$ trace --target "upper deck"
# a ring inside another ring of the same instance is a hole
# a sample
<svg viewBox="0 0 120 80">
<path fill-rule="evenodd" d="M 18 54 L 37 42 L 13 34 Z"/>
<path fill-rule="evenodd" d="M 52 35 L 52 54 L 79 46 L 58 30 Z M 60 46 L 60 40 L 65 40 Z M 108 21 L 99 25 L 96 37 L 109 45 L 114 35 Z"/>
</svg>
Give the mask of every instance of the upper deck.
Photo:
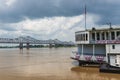
<svg viewBox="0 0 120 80">
<path fill-rule="evenodd" d="M 100 29 L 92 28 L 93 29 L 83 31 L 79 31 L 75 32 L 75 39 L 77 44 L 103 44 L 116 43 L 120 43 L 120 28 L 104 28 Z"/>
</svg>

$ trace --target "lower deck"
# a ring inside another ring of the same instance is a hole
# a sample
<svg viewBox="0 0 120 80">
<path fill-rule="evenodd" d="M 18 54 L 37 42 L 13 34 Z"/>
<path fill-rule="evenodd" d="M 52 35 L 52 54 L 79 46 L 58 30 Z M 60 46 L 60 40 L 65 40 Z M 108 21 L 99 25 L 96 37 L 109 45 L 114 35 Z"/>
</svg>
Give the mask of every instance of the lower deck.
<svg viewBox="0 0 120 80">
<path fill-rule="evenodd" d="M 73 52 L 72 56 L 70 57 L 73 59 L 81 61 L 85 61 L 98 62 L 98 63 L 101 62 L 99 63 L 104 62 L 107 60 L 106 53 L 106 49 L 105 44 L 79 44 L 78 47 L 78 51 L 77 52 Z"/>
</svg>

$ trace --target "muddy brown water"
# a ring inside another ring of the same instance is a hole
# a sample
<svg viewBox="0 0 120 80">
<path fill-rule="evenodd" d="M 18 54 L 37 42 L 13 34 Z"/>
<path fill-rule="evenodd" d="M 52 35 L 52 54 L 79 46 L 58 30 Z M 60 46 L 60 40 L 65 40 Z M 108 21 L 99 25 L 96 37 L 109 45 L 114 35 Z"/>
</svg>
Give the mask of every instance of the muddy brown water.
<svg viewBox="0 0 120 80">
<path fill-rule="evenodd" d="M 74 50 L 77 48 L 50 48 L 52 49 L 46 48 L 35 48 L 33 49 L 28 49 L 30 50 L 23 49 L 25 50 L 13 49 L 0 49 L 0 80 L 120 80 L 120 74 L 102 73 L 99 72 L 99 68 L 97 67 L 81 67 L 77 66 L 78 64 L 78 62 L 70 59 L 70 55 L 73 49 Z"/>
</svg>

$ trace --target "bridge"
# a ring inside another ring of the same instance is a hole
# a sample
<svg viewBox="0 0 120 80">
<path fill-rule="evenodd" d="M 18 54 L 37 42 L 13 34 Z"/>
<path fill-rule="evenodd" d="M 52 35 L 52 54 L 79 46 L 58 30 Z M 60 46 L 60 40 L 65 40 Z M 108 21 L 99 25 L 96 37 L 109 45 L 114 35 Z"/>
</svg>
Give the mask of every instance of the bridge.
<svg viewBox="0 0 120 80">
<path fill-rule="evenodd" d="M 52 45 L 60 45 L 58 44 L 65 45 L 74 45 L 74 43 L 70 41 L 69 42 L 65 41 L 61 41 L 57 39 L 53 40 L 49 39 L 51 40 L 40 40 L 33 38 L 29 36 L 25 36 L 25 37 L 11 38 L 0 38 L 0 43 L 6 43 L 19 44 L 19 48 L 22 49 L 23 48 L 23 44 L 26 44 L 26 48 L 29 49 L 29 45 L 32 44 L 49 44 L 49 47 L 52 47 Z"/>
</svg>

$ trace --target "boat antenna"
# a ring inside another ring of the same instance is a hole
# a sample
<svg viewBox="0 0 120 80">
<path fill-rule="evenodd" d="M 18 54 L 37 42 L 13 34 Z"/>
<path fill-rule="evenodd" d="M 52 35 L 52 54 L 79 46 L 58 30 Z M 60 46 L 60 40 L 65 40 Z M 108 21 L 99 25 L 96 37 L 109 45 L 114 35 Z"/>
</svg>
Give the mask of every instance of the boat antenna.
<svg viewBox="0 0 120 80">
<path fill-rule="evenodd" d="M 86 8 L 86 3 L 85 5 L 85 30 L 87 30 L 86 25 L 86 13 L 87 15 Z"/>
<path fill-rule="evenodd" d="M 109 23 L 106 23 L 109 25 L 110 29 L 112 29 L 112 25 L 110 21 Z"/>
</svg>

